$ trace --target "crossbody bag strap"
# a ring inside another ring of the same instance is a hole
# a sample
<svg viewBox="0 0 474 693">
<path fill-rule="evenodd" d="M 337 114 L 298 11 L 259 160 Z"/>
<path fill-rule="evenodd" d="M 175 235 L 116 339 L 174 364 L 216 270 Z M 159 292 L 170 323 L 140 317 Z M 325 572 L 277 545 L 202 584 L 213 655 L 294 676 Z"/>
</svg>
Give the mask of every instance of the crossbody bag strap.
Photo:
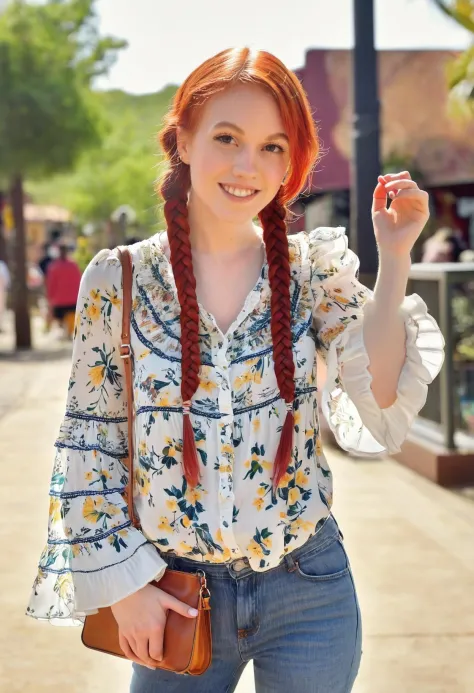
<svg viewBox="0 0 474 693">
<path fill-rule="evenodd" d="M 122 266 L 122 288 L 123 298 L 120 355 L 124 362 L 127 402 L 128 424 L 128 455 L 126 459 L 129 474 L 126 490 L 126 496 L 129 518 L 134 528 L 140 528 L 140 523 L 136 515 L 133 498 L 134 476 L 134 408 L 132 366 L 132 354 L 130 340 L 131 312 L 132 304 L 132 288 L 133 268 L 131 255 L 129 249 L 125 246 L 119 246 L 117 250 Z"/>
</svg>

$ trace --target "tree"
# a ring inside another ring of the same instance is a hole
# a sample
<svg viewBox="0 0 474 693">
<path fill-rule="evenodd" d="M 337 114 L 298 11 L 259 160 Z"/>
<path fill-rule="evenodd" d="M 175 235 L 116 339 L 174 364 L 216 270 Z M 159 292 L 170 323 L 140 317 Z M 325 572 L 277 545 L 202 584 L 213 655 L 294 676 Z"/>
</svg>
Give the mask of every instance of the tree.
<svg viewBox="0 0 474 693">
<path fill-rule="evenodd" d="M 469 107 L 474 108 L 474 43 L 451 64 L 448 75 L 449 85 L 455 96 L 460 97 L 462 101 L 466 102 Z M 433 0 L 441 11 L 460 25 L 469 31 L 474 34 L 474 0 Z"/>
<path fill-rule="evenodd" d="M 99 36 L 95 8 L 96 0 L 47 0 L 43 5 L 30 4 L 22 0 L 13 0 L 0 17 L 0 172 L 0 176 L 9 186 L 15 226 L 15 282 L 14 287 L 16 338 L 16 348 L 30 348 L 31 339 L 26 278 L 26 249 L 23 210 L 23 182 L 25 178 L 39 178 L 73 167 L 82 152 L 100 142 L 105 128 L 96 99 L 90 88 L 92 80 L 109 69 L 119 50 L 125 46 L 124 41 Z"/>
</svg>

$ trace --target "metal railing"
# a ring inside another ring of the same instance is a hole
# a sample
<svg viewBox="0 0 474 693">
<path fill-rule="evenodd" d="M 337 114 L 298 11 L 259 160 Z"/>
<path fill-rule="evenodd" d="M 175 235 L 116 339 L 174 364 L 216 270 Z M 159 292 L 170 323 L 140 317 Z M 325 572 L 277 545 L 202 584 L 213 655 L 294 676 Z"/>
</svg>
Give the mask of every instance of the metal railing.
<svg viewBox="0 0 474 693">
<path fill-rule="evenodd" d="M 462 431 L 462 414 L 460 408 L 460 389 L 465 386 L 470 372 L 474 372 L 474 362 L 459 357 L 456 347 L 458 332 L 453 311 L 453 300 L 456 294 L 474 298 L 474 263 L 419 263 L 413 265 L 410 272 L 409 287 L 408 293 L 418 293 L 427 305 L 430 313 L 437 320 L 445 340 L 445 361 L 439 376 L 430 387 L 426 403 L 419 416 L 432 422 L 433 438 L 442 443 L 447 450 L 455 450 L 461 445 L 465 436 Z"/>
</svg>

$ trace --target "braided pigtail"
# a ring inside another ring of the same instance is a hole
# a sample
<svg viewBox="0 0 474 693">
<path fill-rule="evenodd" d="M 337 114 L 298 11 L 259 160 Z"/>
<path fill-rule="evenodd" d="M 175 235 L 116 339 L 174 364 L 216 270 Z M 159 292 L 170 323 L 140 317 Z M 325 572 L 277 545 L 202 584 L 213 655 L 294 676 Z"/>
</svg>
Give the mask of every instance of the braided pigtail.
<svg viewBox="0 0 474 693">
<path fill-rule="evenodd" d="M 293 356 L 291 324 L 290 283 L 291 274 L 286 223 L 286 208 L 277 197 L 260 212 L 259 216 L 263 229 L 263 234 L 269 266 L 269 279 L 271 291 L 271 329 L 275 372 L 281 396 L 285 400 L 287 411 L 274 464 L 273 487 L 275 492 L 290 462 L 293 440 L 294 421 L 293 406 L 295 394 L 295 368 Z"/>
<path fill-rule="evenodd" d="M 171 261 L 181 309 L 180 315 L 182 358 L 182 371 L 181 392 L 183 403 L 183 460 L 184 474 L 189 486 L 194 487 L 199 483 L 199 464 L 194 433 L 190 417 L 191 400 L 199 385 L 200 356 L 199 339 L 199 310 L 196 292 L 196 281 L 194 277 L 188 216 L 187 198 L 190 185 L 190 174 L 188 166 L 179 161 L 167 172 L 161 184 L 160 191 L 164 200 L 164 211 L 170 248 Z"/>
</svg>

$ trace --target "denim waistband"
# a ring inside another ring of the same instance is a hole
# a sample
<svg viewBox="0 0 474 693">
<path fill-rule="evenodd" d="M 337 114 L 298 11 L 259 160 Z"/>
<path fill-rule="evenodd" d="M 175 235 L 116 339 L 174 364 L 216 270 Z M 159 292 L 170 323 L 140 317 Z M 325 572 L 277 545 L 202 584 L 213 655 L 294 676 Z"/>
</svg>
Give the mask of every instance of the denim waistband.
<svg viewBox="0 0 474 693">
<path fill-rule="evenodd" d="M 237 577 L 233 569 L 233 565 L 244 560 L 247 564 L 243 570 L 239 571 L 238 577 L 242 577 L 255 572 L 268 573 L 283 567 L 292 568 L 295 561 L 308 554 L 319 552 L 335 540 L 343 536 L 333 515 L 330 513 L 319 530 L 302 545 L 283 557 L 278 565 L 266 571 L 254 571 L 250 566 L 247 558 L 240 558 L 224 563 L 207 563 L 182 557 L 172 552 L 160 552 L 161 556 L 171 569 L 190 571 L 203 570 L 209 577 L 224 578 L 233 578 Z"/>
</svg>

